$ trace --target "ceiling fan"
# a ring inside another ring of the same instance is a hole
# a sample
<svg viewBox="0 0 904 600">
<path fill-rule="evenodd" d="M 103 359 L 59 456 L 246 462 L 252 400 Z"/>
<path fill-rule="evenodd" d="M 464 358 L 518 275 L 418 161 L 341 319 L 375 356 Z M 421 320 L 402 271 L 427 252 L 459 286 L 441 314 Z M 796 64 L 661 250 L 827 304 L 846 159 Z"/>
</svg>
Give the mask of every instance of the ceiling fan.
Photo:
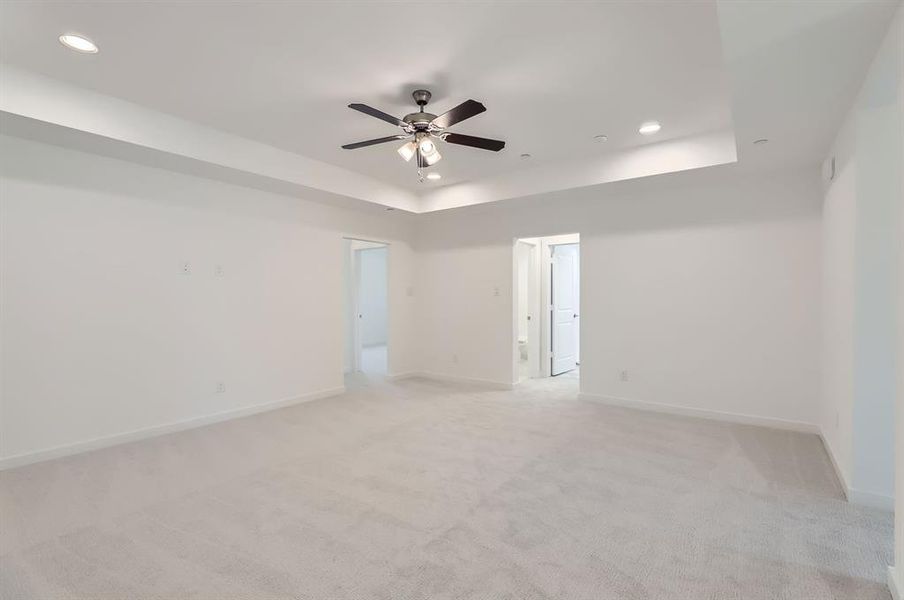
<svg viewBox="0 0 904 600">
<path fill-rule="evenodd" d="M 486 138 L 454 133 L 445 131 L 448 127 L 486 111 L 484 104 L 473 100 L 468 100 L 439 116 L 423 111 L 433 95 L 426 90 L 415 90 L 412 95 L 420 110 L 409 114 L 400 119 L 364 104 L 357 103 L 349 104 L 350 108 L 377 118 L 401 128 L 405 133 L 343 145 L 342 148 L 350 150 L 398 140 L 411 139 L 397 150 L 404 160 L 409 161 L 415 156 L 418 170 L 435 164 L 442 158 L 435 142 L 438 139 L 450 143 L 497 152 L 504 148 L 506 142 Z"/>
</svg>

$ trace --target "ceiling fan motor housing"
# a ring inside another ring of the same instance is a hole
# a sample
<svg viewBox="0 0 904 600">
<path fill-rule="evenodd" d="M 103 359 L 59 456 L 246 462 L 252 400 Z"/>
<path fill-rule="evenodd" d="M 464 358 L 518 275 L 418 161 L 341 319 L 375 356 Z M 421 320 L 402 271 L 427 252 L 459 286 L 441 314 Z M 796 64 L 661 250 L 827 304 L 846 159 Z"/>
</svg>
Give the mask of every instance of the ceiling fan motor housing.
<svg viewBox="0 0 904 600">
<path fill-rule="evenodd" d="M 431 91 L 421 89 L 415 90 L 412 94 L 412 96 L 415 101 L 417 105 L 422 107 L 426 105 L 430 100 L 432 96 Z"/>
<path fill-rule="evenodd" d="M 437 116 L 426 112 L 415 112 L 404 116 L 402 120 L 411 125 L 418 131 L 424 131 L 428 129 L 431 123 Z"/>
<path fill-rule="evenodd" d="M 403 117 L 403 121 L 413 126 L 416 131 L 427 131 L 431 123 L 437 116 L 427 112 L 424 112 L 424 108 L 430 100 L 433 95 L 427 90 L 415 90 L 411 95 L 420 108 L 419 112 L 411 113 Z"/>
</svg>

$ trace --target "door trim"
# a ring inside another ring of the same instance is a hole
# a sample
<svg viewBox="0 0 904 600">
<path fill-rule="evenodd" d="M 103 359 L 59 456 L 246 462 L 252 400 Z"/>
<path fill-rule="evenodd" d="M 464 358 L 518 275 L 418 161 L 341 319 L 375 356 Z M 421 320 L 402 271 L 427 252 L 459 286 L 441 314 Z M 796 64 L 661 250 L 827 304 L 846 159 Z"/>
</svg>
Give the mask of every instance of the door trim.
<svg viewBox="0 0 904 600">
<path fill-rule="evenodd" d="M 392 309 L 394 292 L 391 285 L 393 264 L 392 255 L 392 245 L 390 241 L 374 239 L 356 235 L 342 234 L 340 238 L 342 252 L 345 253 L 345 241 L 351 242 L 349 249 L 350 254 L 349 261 L 350 268 L 348 288 L 346 288 L 344 275 L 342 279 L 342 296 L 349 295 L 348 301 L 349 306 L 345 308 L 351 312 L 352 320 L 352 344 L 351 363 L 347 372 L 345 368 L 345 337 L 346 333 L 344 321 L 348 315 L 343 315 L 341 322 L 341 329 L 343 333 L 342 356 L 340 367 L 343 376 L 359 372 L 361 363 L 360 319 L 359 294 L 360 266 L 357 257 L 357 252 L 368 248 L 354 248 L 354 242 L 372 244 L 376 247 L 385 247 L 387 251 L 386 257 L 387 299 L 387 373 L 391 373 L 393 340 L 392 335 L 393 313 Z"/>
<path fill-rule="evenodd" d="M 512 250 L 513 254 L 512 265 L 515 272 L 517 267 L 517 261 L 514 253 L 515 243 L 520 240 L 534 240 L 538 242 L 536 254 L 539 298 L 537 304 L 538 328 L 538 349 L 537 372 L 533 377 L 545 378 L 551 376 L 550 315 L 550 272 L 551 250 L 554 245 L 577 244 L 580 250 L 580 233 L 547 236 L 522 236 L 513 239 Z M 517 350 L 517 330 L 512 332 L 513 344 Z M 517 373 L 513 371 L 513 383 L 518 381 Z M 516 271 L 513 275 L 513 283 L 517 278 Z M 513 362 L 513 369 L 517 369 L 517 362 Z M 512 299 L 513 313 L 516 301 Z M 513 287 L 513 292 L 518 288 Z M 584 269 L 581 263 L 580 269 Z"/>
</svg>

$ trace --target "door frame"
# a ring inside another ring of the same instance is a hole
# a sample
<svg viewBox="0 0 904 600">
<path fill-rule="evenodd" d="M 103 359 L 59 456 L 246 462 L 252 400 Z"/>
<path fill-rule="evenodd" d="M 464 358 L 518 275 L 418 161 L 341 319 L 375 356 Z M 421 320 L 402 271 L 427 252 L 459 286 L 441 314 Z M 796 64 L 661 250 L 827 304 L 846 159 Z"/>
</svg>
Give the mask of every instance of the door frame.
<svg viewBox="0 0 904 600">
<path fill-rule="evenodd" d="M 348 257 L 343 257 L 343 271 L 347 260 L 349 269 L 347 282 L 344 273 L 341 279 L 344 312 L 341 321 L 341 328 L 343 335 L 341 369 L 344 374 L 360 372 L 362 348 L 360 330 L 360 304 L 359 300 L 360 274 L 360 263 L 357 257 L 358 251 L 386 247 L 387 296 L 387 374 L 391 372 L 390 368 L 392 352 L 392 332 L 391 289 L 390 283 L 392 272 L 392 243 L 385 241 L 353 235 L 342 235 L 340 240 L 343 255 L 345 251 L 345 243 L 350 242 Z M 352 345 L 351 360 L 347 370 L 345 363 L 346 344 L 350 340 Z M 351 322 L 351 332 L 346 330 L 346 322 Z M 355 247 L 355 242 L 370 246 Z"/>
<path fill-rule="evenodd" d="M 532 327 L 536 327 L 536 335 L 531 328 L 529 335 L 530 378 L 545 378 L 551 376 L 551 299 L 552 287 L 550 283 L 551 271 L 552 247 L 558 245 L 577 244 L 580 252 L 580 233 L 546 236 L 525 236 L 513 238 L 512 251 L 512 328 L 512 381 L 514 385 L 520 382 L 519 370 L 518 331 L 517 315 L 518 311 L 517 289 L 518 283 L 518 259 L 516 249 L 518 242 L 533 243 L 536 249 L 530 255 L 536 259 L 534 265 L 530 267 L 530 273 L 538 277 L 537 295 L 531 294 L 530 302 L 534 307 L 528 308 L 532 318 Z M 583 295 L 581 277 L 584 262 L 579 259 L 579 293 Z M 578 344 L 583 343 L 583 338 L 580 334 L 582 319 L 578 319 Z M 536 361 L 531 359 L 531 346 L 535 346 L 538 356 Z M 579 347 L 578 356 L 582 354 Z"/>
<path fill-rule="evenodd" d="M 519 243 L 528 246 L 528 302 L 527 311 L 530 321 L 528 328 L 528 378 L 536 378 L 541 377 L 541 324 L 540 314 L 542 305 L 540 290 L 540 238 L 515 238 L 513 246 L 513 341 L 513 368 L 512 383 L 516 384 L 522 381 L 520 374 L 520 351 L 518 338 L 520 303 L 518 295 L 519 279 L 519 269 L 517 248 Z"/>
</svg>

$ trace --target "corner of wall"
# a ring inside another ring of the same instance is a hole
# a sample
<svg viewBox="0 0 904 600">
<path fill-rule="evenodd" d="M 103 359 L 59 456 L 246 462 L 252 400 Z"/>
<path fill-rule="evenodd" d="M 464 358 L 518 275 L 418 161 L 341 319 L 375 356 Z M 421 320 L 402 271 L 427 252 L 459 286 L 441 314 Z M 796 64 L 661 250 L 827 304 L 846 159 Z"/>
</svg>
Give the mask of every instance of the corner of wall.
<svg viewBox="0 0 904 600">
<path fill-rule="evenodd" d="M 841 490 L 846 500 L 850 500 L 850 488 L 845 473 L 841 467 L 835 452 L 829 439 L 825 434 L 825 433 L 821 428 L 819 435 L 826 452 L 834 469 Z"/>
<path fill-rule="evenodd" d="M 888 569 L 888 586 L 893 600 L 904 600 L 904 575 L 902 575 L 902 568 L 891 566 Z"/>
</svg>

